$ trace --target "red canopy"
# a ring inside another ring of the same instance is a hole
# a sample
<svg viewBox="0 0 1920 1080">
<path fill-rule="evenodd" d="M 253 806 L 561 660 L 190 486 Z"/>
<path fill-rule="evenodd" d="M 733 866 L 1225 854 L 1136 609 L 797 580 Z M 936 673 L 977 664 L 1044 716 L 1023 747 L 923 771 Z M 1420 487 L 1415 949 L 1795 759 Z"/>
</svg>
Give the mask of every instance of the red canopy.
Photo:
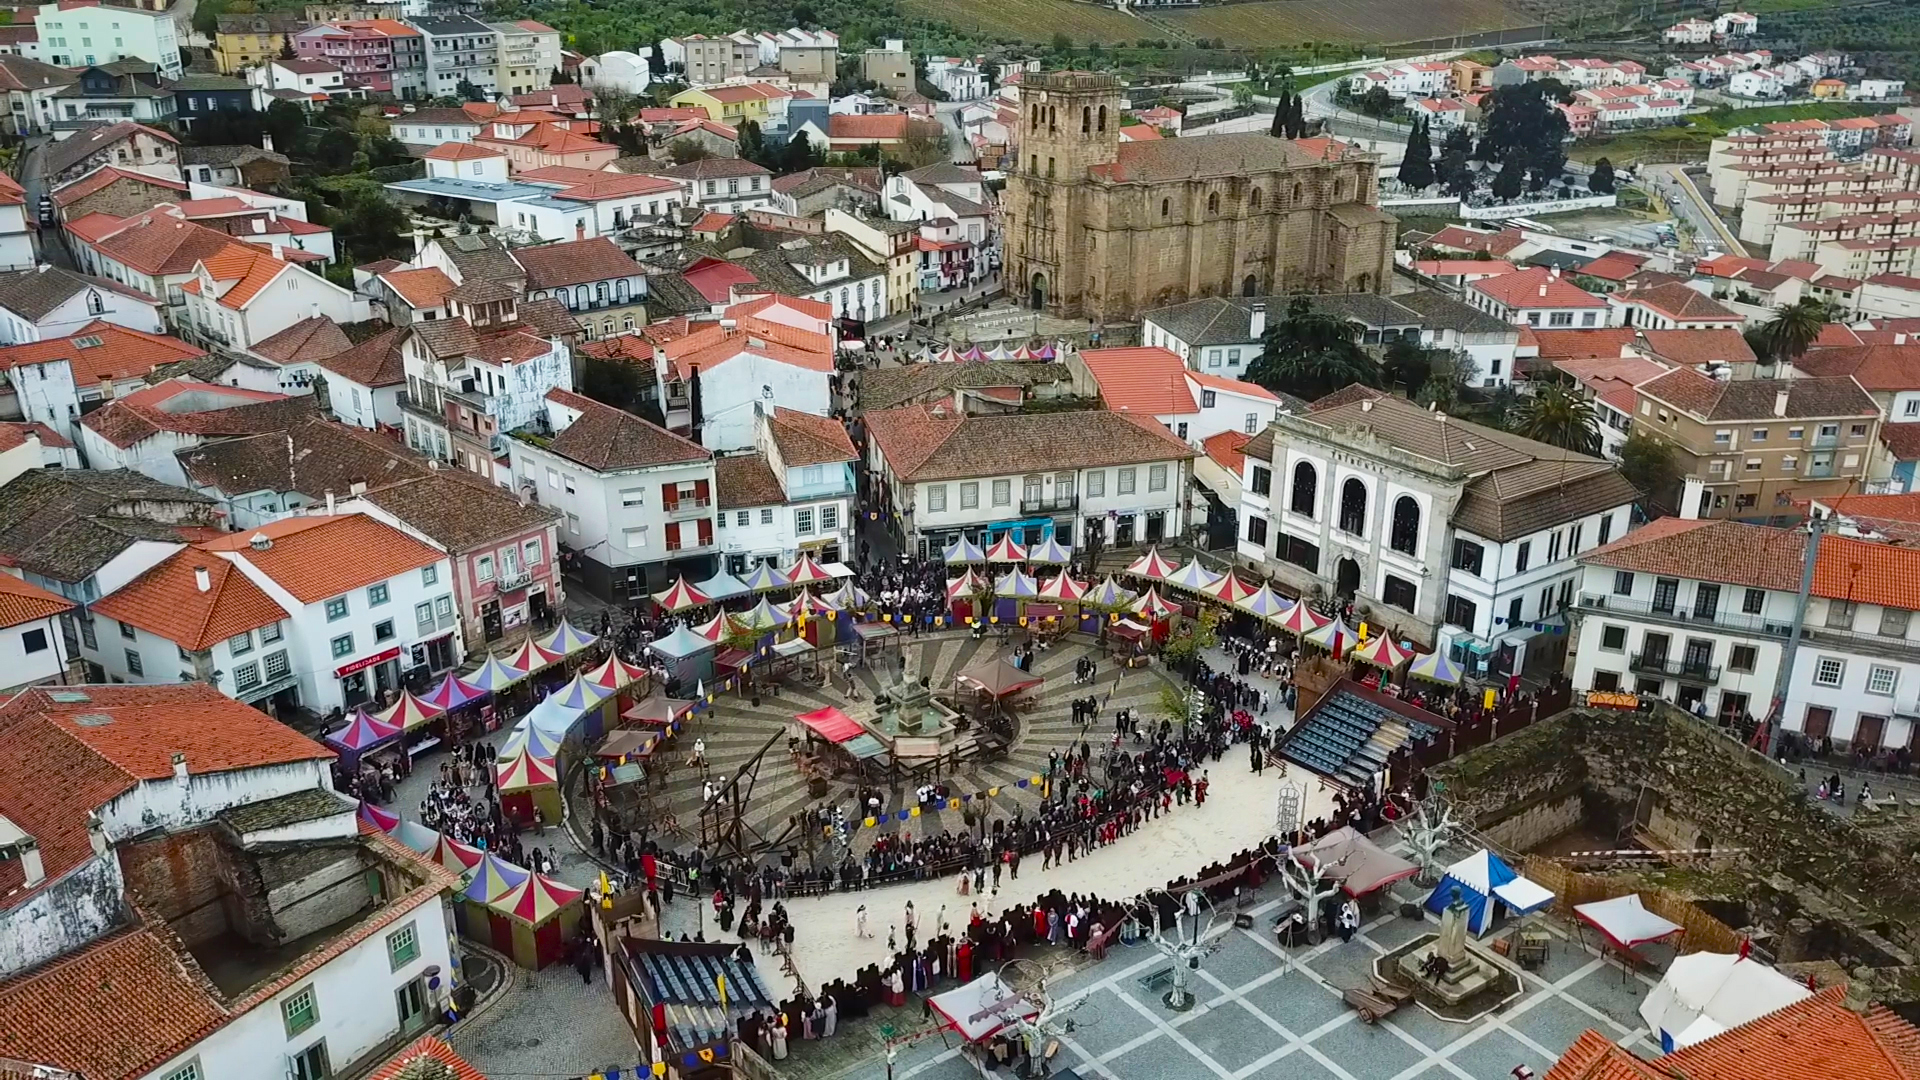
<svg viewBox="0 0 1920 1080">
<path fill-rule="evenodd" d="M 864 733 L 865 728 L 835 707 L 829 706 L 810 713 L 797 714 L 795 718 L 826 740 L 835 744 L 844 743 Z"/>
</svg>

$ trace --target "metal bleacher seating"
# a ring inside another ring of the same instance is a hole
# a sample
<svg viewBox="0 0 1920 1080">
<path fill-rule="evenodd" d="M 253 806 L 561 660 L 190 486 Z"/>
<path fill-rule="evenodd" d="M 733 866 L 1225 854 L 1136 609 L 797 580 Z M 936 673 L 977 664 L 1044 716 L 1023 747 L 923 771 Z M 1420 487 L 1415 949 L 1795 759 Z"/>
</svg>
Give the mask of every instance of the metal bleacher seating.
<svg viewBox="0 0 1920 1080">
<path fill-rule="evenodd" d="M 1280 750 L 1285 756 L 1321 774 L 1351 784 L 1365 784 L 1386 761 L 1386 750 L 1373 741 L 1384 721 L 1394 714 L 1373 702 L 1345 692 L 1337 692 L 1320 703 L 1305 723 L 1290 732 Z"/>
</svg>

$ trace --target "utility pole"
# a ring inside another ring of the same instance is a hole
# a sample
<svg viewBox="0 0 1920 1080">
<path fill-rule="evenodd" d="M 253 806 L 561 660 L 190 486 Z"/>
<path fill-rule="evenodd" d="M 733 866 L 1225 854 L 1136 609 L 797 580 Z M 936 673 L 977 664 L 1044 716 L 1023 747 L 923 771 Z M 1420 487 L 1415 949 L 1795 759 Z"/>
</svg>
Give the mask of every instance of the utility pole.
<svg viewBox="0 0 1920 1080">
<path fill-rule="evenodd" d="M 1756 729 L 1752 742 L 1762 752 L 1771 756 L 1781 724 L 1798 648 L 1802 634 L 1821 540 L 1827 526 L 1826 518 L 1815 516 L 1810 519 L 1801 577 L 1789 639 L 1783 650 L 1768 713 L 1763 723 Z"/>
</svg>

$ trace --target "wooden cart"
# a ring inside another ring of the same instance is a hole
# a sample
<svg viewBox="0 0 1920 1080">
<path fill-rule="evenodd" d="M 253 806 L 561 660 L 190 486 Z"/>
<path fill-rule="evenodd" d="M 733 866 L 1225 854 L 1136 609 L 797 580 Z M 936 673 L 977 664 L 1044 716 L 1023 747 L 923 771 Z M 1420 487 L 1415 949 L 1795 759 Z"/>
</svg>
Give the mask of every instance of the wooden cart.
<svg viewBox="0 0 1920 1080">
<path fill-rule="evenodd" d="M 1371 977 L 1368 986 L 1342 989 L 1343 1000 L 1358 1013 L 1363 1022 L 1371 1024 L 1389 1016 L 1401 1006 L 1411 1001 L 1413 996 L 1411 992 L 1383 981 L 1376 977 Z"/>
</svg>

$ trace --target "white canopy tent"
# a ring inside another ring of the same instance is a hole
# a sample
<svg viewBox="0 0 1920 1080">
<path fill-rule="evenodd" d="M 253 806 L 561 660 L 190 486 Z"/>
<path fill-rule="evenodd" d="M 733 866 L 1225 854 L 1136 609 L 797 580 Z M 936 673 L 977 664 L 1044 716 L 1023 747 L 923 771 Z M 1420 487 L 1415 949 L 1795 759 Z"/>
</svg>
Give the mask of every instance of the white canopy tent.
<svg viewBox="0 0 1920 1080">
<path fill-rule="evenodd" d="M 1630 949 L 1637 945 L 1658 940 L 1681 932 L 1684 928 L 1646 909 L 1638 895 L 1630 893 L 1620 897 L 1576 906 L 1575 913 L 1582 920 L 1595 928 L 1621 949 Z"/>
<path fill-rule="evenodd" d="M 1662 1051 L 1669 1054 L 1812 996 L 1806 986 L 1751 958 L 1728 954 L 1701 952 L 1674 958 L 1663 978 L 1640 1005 L 1640 1013 L 1660 1041 Z"/>
<path fill-rule="evenodd" d="M 1016 1020 L 1033 1018 L 1040 1014 L 1040 1008 L 1003 981 L 997 972 L 990 972 L 965 985 L 929 998 L 929 1006 L 944 1019 L 949 1026 L 969 1042 L 978 1042 L 997 1034 Z"/>
</svg>

